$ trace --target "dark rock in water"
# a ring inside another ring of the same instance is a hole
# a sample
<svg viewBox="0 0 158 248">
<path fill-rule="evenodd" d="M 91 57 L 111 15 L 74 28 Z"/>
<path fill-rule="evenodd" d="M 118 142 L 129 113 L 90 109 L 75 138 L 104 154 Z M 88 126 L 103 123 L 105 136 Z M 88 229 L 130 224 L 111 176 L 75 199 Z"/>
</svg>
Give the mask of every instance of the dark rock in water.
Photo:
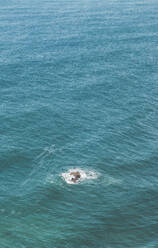
<svg viewBox="0 0 158 248">
<path fill-rule="evenodd" d="M 71 180 L 72 181 L 75 183 L 76 181 L 80 179 L 81 175 L 80 172 L 76 171 L 78 172 L 72 172 L 69 174 L 73 176 Z"/>
</svg>

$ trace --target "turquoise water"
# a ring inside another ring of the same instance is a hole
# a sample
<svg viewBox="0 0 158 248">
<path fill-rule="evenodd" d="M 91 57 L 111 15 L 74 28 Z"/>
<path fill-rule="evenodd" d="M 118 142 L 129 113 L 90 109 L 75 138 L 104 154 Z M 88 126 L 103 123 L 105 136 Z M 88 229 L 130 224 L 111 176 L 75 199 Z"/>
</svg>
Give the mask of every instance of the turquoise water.
<svg viewBox="0 0 158 248">
<path fill-rule="evenodd" d="M 0 3 L 0 190 L 0 248 L 7 248 L 137 248 L 153 248 L 158 247 L 158 102 L 158 2 L 154 0 L 131 0 L 127 1 L 119 0 L 106 1 L 88 0 L 60 1 L 48 0 L 7 0 Z M 87 178 L 75 185 L 67 183 L 62 175 L 72 169 L 77 169 L 94 176 Z"/>
</svg>

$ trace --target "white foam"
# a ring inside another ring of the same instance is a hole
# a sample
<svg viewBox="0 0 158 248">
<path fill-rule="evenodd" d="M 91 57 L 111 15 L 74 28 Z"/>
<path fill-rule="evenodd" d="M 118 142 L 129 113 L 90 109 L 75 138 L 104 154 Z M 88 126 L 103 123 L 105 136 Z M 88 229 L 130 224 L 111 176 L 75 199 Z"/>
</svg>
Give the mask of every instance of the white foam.
<svg viewBox="0 0 158 248">
<path fill-rule="evenodd" d="M 70 169 L 66 172 L 61 174 L 62 178 L 69 184 L 77 184 L 81 182 L 86 180 L 90 180 L 98 178 L 98 174 L 97 173 L 93 171 L 89 171 L 83 170 L 79 168 L 73 168 L 75 169 Z M 75 183 L 72 181 L 73 175 L 71 175 L 71 172 L 79 172 L 81 176 L 79 180 L 78 179 L 76 183 Z"/>
</svg>

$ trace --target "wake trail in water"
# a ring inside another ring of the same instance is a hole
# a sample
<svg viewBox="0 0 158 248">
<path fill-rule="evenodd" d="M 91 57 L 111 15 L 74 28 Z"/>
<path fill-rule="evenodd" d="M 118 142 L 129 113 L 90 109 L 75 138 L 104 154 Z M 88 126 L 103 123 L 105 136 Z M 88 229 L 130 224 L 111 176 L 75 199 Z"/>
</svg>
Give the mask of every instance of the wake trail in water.
<svg viewBox="0 0 158 248">
<path fill-rule="evenodd" d="M 46 169 L 46 162 L 45 164 L 46 159 L 50 157 L 55 151 L 55 146 L 53 145 L 49 146 L 51 147 L 46 147 L 43 152 L 36 157 L 33 161 L 34 167 L 28 176 L 28 178 L 21 184 L 21 188 L 22 187 L 28 183 L 32 180 L 36 180 L 39 175 L 40 175 L 40 171 L 44 169 L 45 171 Z"/>
</svg>

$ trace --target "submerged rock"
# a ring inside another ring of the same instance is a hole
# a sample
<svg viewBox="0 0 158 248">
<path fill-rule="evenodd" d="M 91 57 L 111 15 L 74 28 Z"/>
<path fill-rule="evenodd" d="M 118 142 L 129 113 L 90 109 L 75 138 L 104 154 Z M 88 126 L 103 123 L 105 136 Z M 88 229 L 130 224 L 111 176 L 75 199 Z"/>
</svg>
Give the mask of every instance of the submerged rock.
<svg viewBox="0 0 158 248">
<path fill-rule="evenodd" d="M 77 171 L 75 172 L 76 171 L 72 172 L 69 174 L 73 176 L 71 179 L 72 182 L 76 183 L 81 177 L 81 176 L 80 172 Z"/>
</svg>

